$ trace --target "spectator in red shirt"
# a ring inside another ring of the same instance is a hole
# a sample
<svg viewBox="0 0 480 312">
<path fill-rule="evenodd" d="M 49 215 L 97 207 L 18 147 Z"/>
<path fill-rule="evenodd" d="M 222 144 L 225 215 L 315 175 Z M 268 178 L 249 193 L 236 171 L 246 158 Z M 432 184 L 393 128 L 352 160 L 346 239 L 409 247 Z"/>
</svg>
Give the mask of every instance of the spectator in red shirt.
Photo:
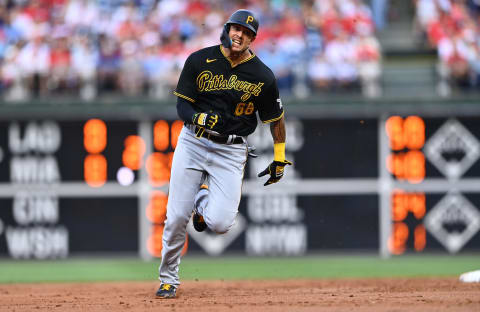
<svg viewBox="0 0 480 312">
<path fill-rule="evenodd" d="M 50 92 L 61 91 L 65 91 L 67 88 L 72 86 L 72 77 L 70 68 L 71 62 L 71 58 L 69 46 L 70 46 L 68 38 L 64 36 L 56 37 L 52 41 L 50 53 L 50 70 L 48 82 L 48 88 Z"/>
</svg>

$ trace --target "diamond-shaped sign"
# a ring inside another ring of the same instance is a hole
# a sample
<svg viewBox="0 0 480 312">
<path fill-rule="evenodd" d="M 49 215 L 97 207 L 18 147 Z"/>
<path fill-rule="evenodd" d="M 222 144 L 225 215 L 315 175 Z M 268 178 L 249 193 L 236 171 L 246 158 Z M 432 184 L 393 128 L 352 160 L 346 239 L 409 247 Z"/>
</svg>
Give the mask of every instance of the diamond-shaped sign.
<svg viewBox="0 0 480 312">
<path fill-rule="evenodd" d="M 480 213 L 463 195 L 456 193 L 449 193 L 426 215 L 424 222 L 427 229 L 439 242 L 443 244 L 450 253 L 456 253 L 475 235 L 480 228 Z"/>
<path fill-rule="evenodd" d="M 220 234 L 210 233 L 207 231 L 202 232 L 198 232 L 194 229 L 193 224 L 191 219 L 187 226 L 187 230 L 190 237 L 202 247 L 207 253 L 207 254 L 215 256 L 220 254 L 246 229 L 246 221 L 244 217 L 239 213 L 238 213 L 236 217 L 236 222 L 226 234 Z"/>
<path fill-rule="evenodd" d="M 459 121 L 452 119 L 446 122 L 428 141 L 425 146 L 425 153 L 427 157 L 437 168 L 441 172 L 448 178 L 457 179 L 467 171 L 477 160 L 480 156 L 480 143 Z"/>
</svg>

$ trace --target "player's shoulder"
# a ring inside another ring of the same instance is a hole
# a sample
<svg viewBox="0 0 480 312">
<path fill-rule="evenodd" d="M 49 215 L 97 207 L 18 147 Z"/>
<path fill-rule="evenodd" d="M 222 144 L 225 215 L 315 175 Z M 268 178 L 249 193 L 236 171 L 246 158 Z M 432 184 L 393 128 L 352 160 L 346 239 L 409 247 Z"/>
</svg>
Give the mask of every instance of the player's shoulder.
<svg viewBox="0 0 480 312">
<path fill-rule="evenodd" d="M 263 80 L 268 81 L 275 80 L 275 76 L 272 70 L 256 55 L 252 60 L 252 65 L 256 68 L 256 72 L 260 75 L 263 76 Z"/>
<path fill-rule="evenodd" d="M 212 54 L 216 54 L 217 50 L 219 49 L 217 44 L 216 46 L 211 46 L 200 49 L 192 53 L 191 53 L 190 57 L 194 58 L 195 59 L 200 59 L 208 57 L 212 55 Z"/>
</svg>

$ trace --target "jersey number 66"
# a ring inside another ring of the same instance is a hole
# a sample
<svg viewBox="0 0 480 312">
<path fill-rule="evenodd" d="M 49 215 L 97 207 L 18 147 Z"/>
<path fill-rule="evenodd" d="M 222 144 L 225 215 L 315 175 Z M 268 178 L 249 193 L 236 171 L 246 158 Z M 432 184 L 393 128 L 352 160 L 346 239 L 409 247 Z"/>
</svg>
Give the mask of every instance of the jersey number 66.
<svg viewBox="0 0 480 312">
<path fill-rule="evenodd" d="M 248 103 L 248 104 L 241 102 L 242 103 L 238 103 L 235 110 L 235 115 L 238 116 L 245 115 L 249 115 L 253 113 L 254 111 L 254 104 L 251 102 Z"/>
</svg>

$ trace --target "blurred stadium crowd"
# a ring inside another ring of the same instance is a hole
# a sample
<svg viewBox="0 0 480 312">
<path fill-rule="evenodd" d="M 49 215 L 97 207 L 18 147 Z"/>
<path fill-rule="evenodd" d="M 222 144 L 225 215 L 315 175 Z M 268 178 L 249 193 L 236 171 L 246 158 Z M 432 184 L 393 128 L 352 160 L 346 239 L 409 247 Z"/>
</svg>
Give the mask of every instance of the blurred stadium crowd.
<svg viewBox="0 0 480 312">
<path fill-rule="evenodd" d="M 157 100 L 170 97 L 175 87 L 184 61 L 191 52 L 210 45 L 218 44 L 222 26 L 232 12 L 239 8 L 246 8 L 256 13 L 260 23 L 260 31 L 251 49 L 276 73 L 280 90 L 284 96 L 305 97 L 314 92 L 344 92 L 361 90 L 367 98 L 381 95 L 382 50 L 376 35 L 370 4 L 389 2 L 385 0 L 365 0 L 240 0 L 234 1 L 188 0 L 0 0 L 0 94 L 3 99 L 12 101 L 51 96 L 78 96 L 87 101 L 105 94 L 120 94 L 124 96 L 147 96 Z M 417 32 L 433 49 L 438 49 L 440 82 L 439 91 L 446 93 L 451 85 L 480 86 L 480 71 L 479 24 L 480 0 L 411 0 L 415 3 Z"/>
<path fill-rule="evenodd" d="M 373 97 L 380 94 L 379 84 L 381 53 L 379 44 L 374 35 L 374 25 L 369 7 L 361 0 L 343 0 L 277 1 L 257 0 L 232 1 L 194 0 L 0 0 L 0 41 L 1 93 L 4 100 L 22 100 L 46 96 L 74 95 L 88 101 L 104 94 L 116 93 L 128 96 L 148 96 L 159 100 L 171 95 L 186 57 L 193 51 L 211 45 L 218 44 L 222 26 L 233 11 L 239 8 L 246 8 L 256 13 L 260 22 L 260 30 L 252 49 L 275 72 L 282 94 L 303 97 L 316 90 L 346 90 L 362 85 L 366 94 Z"/>
<path fill-rule="evenodd" d="M 432 48 L 436 49 L 438 54 L 438 63 L 437 70 L 439 77 L 438 92 L 442 95 L 449 95 L 452 87 L 473 88 L 480 88 L 480 0 L 415 0 L 416 8 L 416 25 L 417 33 L 423 40 L 427 44 Z"/>
</svg>

